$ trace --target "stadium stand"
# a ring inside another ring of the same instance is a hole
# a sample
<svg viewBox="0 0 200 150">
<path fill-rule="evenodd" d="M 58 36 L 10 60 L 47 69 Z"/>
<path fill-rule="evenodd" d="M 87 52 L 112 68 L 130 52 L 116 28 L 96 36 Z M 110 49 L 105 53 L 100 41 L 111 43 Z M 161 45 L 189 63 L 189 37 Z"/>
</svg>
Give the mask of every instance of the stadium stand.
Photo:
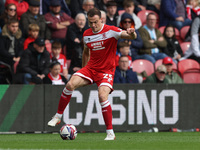
<svg viewBox="0 0 200 150">
<path fill-rule="evenodd" d="M 183 43 L 185 40 L 186 34 L 187 34 L 190 28 L 190 26 L 185 26 L 181 28 L 180 33 L 180 39 Z"/>
<path fill-rule="evenodd" d="M 200 69 L 199 71 L 197 70 L 195 71 L 189 72 L 185 72 L 183 75 L 183 79 L 185 83 L 200 83 Z"/>
<path fill-rule="evenodd" d="M 180 43 L 180 46 L 183 52 L 184 55 L 185 51 L 187 51 L 190 46 L 191 42 L 184 42 Z"/>
</svg>

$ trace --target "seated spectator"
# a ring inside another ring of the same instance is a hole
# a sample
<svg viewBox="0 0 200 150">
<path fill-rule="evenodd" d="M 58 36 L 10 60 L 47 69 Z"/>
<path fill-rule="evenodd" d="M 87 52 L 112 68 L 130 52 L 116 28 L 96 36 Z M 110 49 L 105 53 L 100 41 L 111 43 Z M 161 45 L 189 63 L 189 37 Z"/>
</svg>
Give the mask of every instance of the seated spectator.
<svg viewBox="0 0 200 150">
<path fill-rule="evenodd" d="M 29 45 L 28 49 L 27 49 L 24 51 L 17 68 L 17 74 L 22 76 L 22 81 L 19 80 L 21 79 L 17 79 L 22 83 L 27 84 L 40 84 L 42 83 L 44 78 L 49 72 L 50 59 L 50 55 L 48 51 L 45 48 L 45 40 L 41 38 L 37 38 L 34 42 Z"/>
<path fill-rule="evenodd" d="M 119 51 L 118 55 L 117 55 L 115 60 L 116 66 L 120 66 L 119 65 L 118 61 L 119 63 L 119 58 L 122 56 L 127 56 L 129 59 L 129 69 L 133 67 L 131 66 L 132 64 L 132 59 L 130 55 L 129 56 L 130 52 L 130 47 L 129 43 L 125 42 L 126 41 L 122 41 L 118 43 L 118 47 Z"/>
<path fill-rule="evenodd" d="M 64 76 L 60 75 L 61 67 L 60 63 L 56 60 L 52 61 L 49 68 L 50 68 L 50 71 L 47 76 L 45 76 L 44 80 L 43 78 L 43 83 L 45 84 L 60 85 L 65 85 L 67 82 L 66 78 Z"/>
<path fill-rule="evenodd" d="M 187 18 L 191 20 L 192 20 L 196 17 L 200 15 L 200 13 L 199 0 L 189 0 L 187 6 L 186 4 Z"/>
<path fill-rule="evenodd" d="M 40 5 L 41 3 L 40 8 L 40 13 L 41 15 L 45 15 L 46 13 L 50 12 L 50 11 L 49 7 L 52 0 L 40 0 Z M 61 11 L 66 13 L 67 15 L 71 16 L 71 12 L 65 0 L 57 0 L 60 2 L 61 6 Z"/>
<path fill-rule="evenodd" d="M 20 24 L 22 28 L 24 38 L 27 38 L 28 36 L 28 30 L 29 24 L 37 24 L 40 28 L 39 37 L 43 38 L 47 40 L 51 39 L 51 33 L 49 29 L 46 24 L 46 20 L 45 20 L 44 16 L 39 14 L 39 10 L 40 2 L 36 0 L 30 0 L 29 3 L 29 7 L 28 11 L 21 16 Z"/>
<path fill-rule="evenodd" d="M 167 54 L 168 56 L 172 57 L 175 63 L 176 63 L 176 65 L 179 60 L 183 55 L 183 53 L 178 41 L 176 38 L 175 32 L 175 28 L 171 25 L 170 25 L 166 26 L 166 27 L 163 34 L 165 38 L 165 39 L 167 42 L 167 47 L 164 48 L 163 52 Z"/>
<path fill-rule="evenodd" d="M 166 57 L 164 58 L 162 64 L 163 62 L 163 66 L 164 64 L 167 70 L 166 77 L 168 79 L 169 83 L 174 83 L 172 84 L 179 83 L 183 83 L 183 81 L 181 77 L 175 72 L 174 72 L 172 67 L 173 63 L 173 61 L 171 57 Z"/>
<path fill-rule="evenodd" d="M 62 53 L 61 55 L 62 47 L 62 46 L 60 42 L 58 41 L 54 41 L 52 44 L 52 52 L 50 56 L 50 57 L 53 62 L 53 59 L 55 59 L 60 63 L 61 67 L 60 74 L 62 75 L 67 79 L 68 79 L 68 75 L 67 62 L 66 58 Z"/>
<path fill-rule="evenodd" d="M 8 4 L 12 4 L 11 3 L 16 5 L 17 9 L 16 13 L 17 11 L 17 14 L 19 21 L 22 15 L 23 14 L 28 10 L 29 6 L 29 5 L 26 1 L 22 0 L 6 0 L 5 4 L 5 8 Z"/>
<path fill-rule="evenodd" d="M 59 0 L 51 0 L 50 5 L 50 12 L 45 14 L 45 18 L 48 23 L 48 26 L 51 31 L 51 39 L 54 40 L 58 40 L 62 43 L 62 47 L 64 47 L 65 43 L 65 39 L 67 31 L 68 26 L 73 23 L 74 23 L 74 19 L 70 17 L 70 16 L 63 12 L 61 12 L 61 4 Z"/>
<path fill-rule="evenodd" d="M 19 21 L 16 19 L 9 19 L 7 23 L 3 28 L 2 32 L 2 36 L 0 38 L 0 60 L 7 64 L 12 68 L 14 67 L 14 63 L 19 61 L 23 51 L 23 44 L 24 40 L 21 38 L 22 34 L 21 30 L 19 28 Z"/>
<path fill-rule="evenodd" d="M 106 7 L 106 12 L 107 10 L 106 17 L 106 24 L 108 25 L 112 25 L 117 26 L 117 16 L 118 18 L 117 13 L 117 3 L 114 1 L 108 1 Z"/>
<path fill-rule="evenodd" d="M 126 56 L 121 56 L 119 59 L 119 65 L 120 66 L 116 67 L 116 69 L 114 77 L 114 83 L 139 83 L 137 75 L 137 73 L 132 71 L 132 69 L 129 69 L 129 58 Z"/>
<path fill-rule="evenodd" d="M 186 26 L 190 25 L 192 21 L 191 20 L 187 18 L 186 13 L 185 1 L 179 0 L 163 0 L 161 1 L 160 16 L 160 22 L 159 26 L 165 26 L 169 24 L 173 25 L 175 27 L 179 30 L 184 26 Z"/>
<path fill-rule="evenodd" d="M 161 0 L 147 0 L 147 5 L 146 9 L 149 10 L 151 10 L 155 12 L 159 15 L 160 13 L 160 6 Z"/>
<path fill-rule="evenodd" d="M 134 2 L 131 0 L 124 0 L 123 4 L 125 12 L 131 15 L 135 23 L 135 28 L 136 30 L 140 28 L 142 25 L 140 18 L 134 13 L 135 5 L 134 7 Z M 120 26 L 121 18 L 123 14 L 119 15 L 119 16 L 117 20 L 117 26 Z"/>
<path fill-rule="evenodd" d="M 168 79 L 166 77 L 167 70 L 165 66 L 163 65 L 159 65 L 161 66 L 158 66 L 155 72 L 155 73 L 152 74 L 146 78 L 143 82 L 144 83 L 169 83 Z"/>
<path fill-rule="evenodd" d="M 119 38 L 118 43 L 122 41 L 123 41 L 127 42 L 130 46 L 130 55 L 132 58 L 132 60 L 139 59 L 138 56 L 138 50 L 143 47 L 143 42 L 140 35 L 139 34 L 138 30 L 134 31 L 137 33 L 137 38 L 133 40 L 127 39 L 120 39 Z M 121 18 L 120 27 L 124 30 L 128 29 L 129 28 L 134 28 L 135 24 L 133 19 L 131 15 L 127 13 L 123 13 L 122 17 Z"/>
<path fill-rule="evenodd" d="M 2 31 L 4 25 L 8 22 L 8 20 L 13 18 L 16 19 L 17 19 L 16 6 L 17 5 L 10 3 L 12 4 L 8 4 L 5 9 L 4 13 L 0 16 L 0 27 Z"/>
<path fill-rule="evenodd" d="M 82 54 L 83 50 L 82 45 L 82 40 L 83 34 L 86 29 L 86 19 L 84 14 L 82 13 L 78 13 L 75 19 L 75 23 L 69 26 L 66 39 L 67 43 L 67 59 L 71 59 L 71 62 L 69 70 L 69 74 L 72 74 L 80 69 L 81 69 L 82 65 Z"/>
<path fill-rule="evenodd" d="M 190 58 L 188 59 L 193 59 L 199 62 L 200 64 L 200 49 L 199 38 L 200 40 L 199 36 L 200 30 L 199 32 L 200 24 L 200 17 L 196 17 L 193 22 L 191 28 L 191 34 L 190 32 L 191 36 L 190 34 L 191 38 L 191 43 L 189 48 L 184 54 L 184 55 L 183 59 Z"/>
<path fill-rule="evenodd" d="M 101 17 L 102 23 L 106 24 L 106 15 L 105 11 L 100 10 L 101 14 Z"/>
<path fill-rule="evenodd" d="M 139 51 L 139 54 L 143 56 L 140 56 L 140 59 L 146 59 L 150 61 L 154 64 L 156 61 L 156 60 L 164 58 L 168 56 L 164 53 L 162 53 L 162 49 L 164 49 L 167 45 L 167 43 L 161 32 L 156 28 L 155 29 L 156 24 L 156 20 L 157 20 L 155 13 L 149 13 L 147 16 L 147 20 L 146 25 L 143 26 L 145 27 L 140 28 L 139 31 L 140 34 L 144 44 L 143 45 L 143 49 L 142 47 Z"/>
<path fill-rule="evenodd" d="M 35 41 L 35 39 L 39 38 L 38 37 L 40 28 L 39 27 L 37 24 L 29 24 L 29 34 L 28 38 L 24 41 L 24 50 L 26 50 L 27 49 L 29 44 Z"/>
</svg>

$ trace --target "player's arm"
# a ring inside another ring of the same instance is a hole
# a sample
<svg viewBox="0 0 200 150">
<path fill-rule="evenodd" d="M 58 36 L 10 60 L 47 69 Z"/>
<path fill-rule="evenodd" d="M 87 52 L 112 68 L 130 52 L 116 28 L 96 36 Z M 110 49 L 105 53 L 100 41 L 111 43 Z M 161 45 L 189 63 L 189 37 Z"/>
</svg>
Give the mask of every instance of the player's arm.
<svg viewBox="0 0 200 150">
<path fill-rule="evenodd" d="M 82 67 L 86 66 L 88 61 L 89 61 L 90 57 L 90 53 L 89 48 L 88 49 L 85 45 L 84 48 L 82 58 Z"/>
<path fill-rule="evenodd" d="M 137 37 L 137 33 L 136 33 L 134 28 L 128 28 L 127 30 L 123 30 L 121 34 L 121 38 L 124 39 L 136 39 Z"/>
</svg>

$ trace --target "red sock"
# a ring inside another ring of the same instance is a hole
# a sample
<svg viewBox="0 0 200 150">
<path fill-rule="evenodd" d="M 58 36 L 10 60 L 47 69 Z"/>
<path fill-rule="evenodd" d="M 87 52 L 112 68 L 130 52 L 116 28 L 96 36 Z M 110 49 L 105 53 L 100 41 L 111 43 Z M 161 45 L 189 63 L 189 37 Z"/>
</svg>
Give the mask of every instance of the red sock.
<svg viewBox="0 0 200 150">
<path fill-rule="evenodd" d="M 65 87 L 63 90 L 63 91 L 61 95 L 58 107 L 57 113 L 62 114 L 63 114 L 64 111 L 66 107 L 70 101 L 72 93 L 73 92 L 69 90 Z"/>
<path fill-rule="evenodd" d="M 102 111 L 103 116 L 105 124 L 106 124 L 106 128 L 107 130 L 112 129 L 113 129 L 112 124 L 112 109 L 110 105 L 110 102 L 107 100 L 101 103 Z"/>
</svg>

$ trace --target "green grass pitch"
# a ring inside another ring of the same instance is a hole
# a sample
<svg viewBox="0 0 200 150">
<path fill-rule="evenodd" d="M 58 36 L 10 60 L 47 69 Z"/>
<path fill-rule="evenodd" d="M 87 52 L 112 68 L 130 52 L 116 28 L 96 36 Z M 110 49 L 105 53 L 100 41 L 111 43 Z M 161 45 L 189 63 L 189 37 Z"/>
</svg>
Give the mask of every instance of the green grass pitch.
<svg viewBox="0 0 200 150">
<path fill-rule="evenodd" d="M 78 133 L 76 140 L 62 140 L 58 134 L 13 134 L 7 135 L 9 134 L 0 134 L 0 150 L 23 149 L 41 149 L 39 150 L 48 149 L 61 149 L 70 150 L 68 149 L 77 150 L 134 150 L 200 150 L 200 132 L 187 132 L 177 133 L 169 132 L 147 133 L 138 133 L 134 132 L 124 133 L 120 132 L 116 134 L 116 140 L 112 141 L 104 141 L 106 134 L 104 133 Z"/>
</svg>

